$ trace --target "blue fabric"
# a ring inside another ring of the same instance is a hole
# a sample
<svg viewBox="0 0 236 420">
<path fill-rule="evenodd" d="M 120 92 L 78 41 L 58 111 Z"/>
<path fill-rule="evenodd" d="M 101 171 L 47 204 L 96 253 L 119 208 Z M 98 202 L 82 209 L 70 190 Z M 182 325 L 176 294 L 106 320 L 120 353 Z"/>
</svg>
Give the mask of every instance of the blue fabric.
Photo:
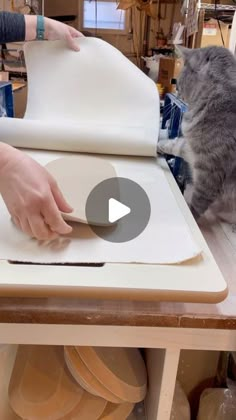
<svg viewBox="0 0 236 420">
<path fill-rule="evenodd" d="M 16 13 L 4 12 L 0 12 L 0 43 L 4 43 L 15 42 L 24 41 L 25 39 L 25 22 L 24 15 Z"/>
</svg>

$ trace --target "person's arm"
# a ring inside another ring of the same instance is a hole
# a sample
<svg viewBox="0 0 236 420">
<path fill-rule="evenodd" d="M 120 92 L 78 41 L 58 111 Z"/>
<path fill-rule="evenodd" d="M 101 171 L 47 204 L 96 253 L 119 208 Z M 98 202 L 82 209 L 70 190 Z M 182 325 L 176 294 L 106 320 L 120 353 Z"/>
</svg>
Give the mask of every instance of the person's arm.
<svg viewBox="0 0 236 420">
<path fill-rule="evenodd" d="M 0 142 L 0 192 L 14 223 L 25 233 L 40 240 L 49 240 L 60 234 L 69 234 L 73 229 L 64 221 L 60 212 L 69 213 L 73 210 L 67 202 L 66 202 L 55 181 L 45 168 L 41 166 L 27 155 L 20 151 L 6 144 Z M 37 18 L 38 17 L 6 12 L 0 12 L 0 43 L 35 40 L 36 36 Z M 68 26 L 44 17 L 45 31 L 45 39 L 53 40 L 62 39 L 66 40 L 69 47 L 75 50 L 79 49 L 75 38 L 82 36 L 78 31 Z"/>
<path fill-rule="evenodd" d="M 25 40 L 25 20 L 24 15 L 16 13 L 6 12 L 0 12 L 0 43 L 20 42 Z"/>
<path fill-rule="evenodd" d="M 45 34 L 44 39 L 49 40 L 57 40 L 62 39 L 66 41 L 68 46 L 75 51 L 79 51 L 79 46 L 77 41 L 76 43 L 76 38 L 84 36 L 74 28 L 60 22 L 51 19 L 44 16 L 44 20 Z M 28 41 L 36 39 L 37 16 L 29 15 L 25 15 L 25 40 Z"/>
<path fill-rule="evenodd" d="M 16 13 L 6 12 L 0 12 L 0 43 L 5 43 L 27 41 L 35 40 L 37 31 L 36 32 L 37 24 L 37 16 L 33 15 L 25 15 Z M 44 21 L 45 33 L 44 39 L 49 40 L 59 40 L 61 39 L 66 41 L 68 46 L 73 50 L 78 51 L 79 47 L 78 43 L 75 38 L 83 36 L 80 32 L 73 28 L 60 22 L 44 17 Z"/>
</svg>

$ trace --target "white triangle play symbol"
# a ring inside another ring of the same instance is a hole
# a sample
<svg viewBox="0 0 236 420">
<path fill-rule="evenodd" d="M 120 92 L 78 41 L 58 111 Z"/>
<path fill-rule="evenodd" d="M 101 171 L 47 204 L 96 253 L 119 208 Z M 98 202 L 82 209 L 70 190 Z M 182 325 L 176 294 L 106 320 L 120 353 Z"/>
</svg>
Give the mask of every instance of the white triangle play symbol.
<svg viewBox="0 0 236 420">
<path fill-rule="evenodd" d="M 113 223 L 117 221 L 127 215 L 131 212 L 131 209 L 127 206 L 125 205 L 113 198 L 109 199 L 109 211 L 108 216 L 110 224 L 111 223 Z"/>
</svg>

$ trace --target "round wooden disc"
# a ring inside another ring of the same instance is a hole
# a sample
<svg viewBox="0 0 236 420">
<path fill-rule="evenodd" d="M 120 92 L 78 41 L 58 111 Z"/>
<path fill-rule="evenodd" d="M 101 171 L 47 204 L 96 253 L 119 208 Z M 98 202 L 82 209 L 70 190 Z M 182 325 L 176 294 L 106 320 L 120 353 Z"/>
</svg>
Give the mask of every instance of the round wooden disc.
<svg viewBox="0 0 236 420">
<path fill-rule="evenodd" d="M 93 395 L 85 391 L 84 391 L 83 395 L 77 406 L 72 410 L 72 412 L 60 419 L 63 420 L 98 420 L 105 409 L 107 404 L 108 404 L 107 401 L 99 397 Z"/>
<path fill-rule="evenodd" d="M 13 366 L 15 359 L 17 348 L 17 346 L 13 345 L 5 345 L 0 347 L 0 420 L 22 420 L 12 409 L 9 403 L 8 394 L 8 386 Z"/>
<path fill-rule="evenodd" d="M 14 411 L 22 418 L 34 420 L 56 420 L 70 413 L 82 398 L 83 391 L 70 374 L 65 363 L 63 353 L 63 348 L 58 346 L 19 346 L 8 390 L 10 404 Z"/>
<path fill-rule="evenodd" d="M 87 199 L 91 191 L 101 182 L 107 179 L 112 178 L 117 176 L 115 169 L 109 161 L 101 158 L 85 155 L 79 155 L 57 159 L 52 161 L 46 165 L 46 169 L 54 178 L 57 182 L 59 187 L 68 203 L 74 208 L 73 212 L 69 214 L 62 213 L 64 219 L 70 221 L 85 223 L 87 223 L 86 212 L 85 210 Z M 93 220 L 89 220 L 89 223 L 95 225 L 105 225 L 108 223 L 102 222 L 95 213 L 93 216 Z"/>
<path fill-rule="evenodd" d="M 121 399 L 114 395 L 110 390 L 103 386 L 103 384 L 99 382 L 97 378 L 94 376 L 83 362 L 78 353 L 75 347 L 65 346 L 64 349 L 64 354 L 66 363 L 70 372 L 74 378 L 85 390 L 106 400 L 115 403 L 119 403 L 123 402 Z"/>
<path fill-rule="evenodd" d="M 108 403 L 104 411 L 99 419 L 100 420 L 126 420 L 129 415 L 132 411 L 135 405 L 136 404 L 132 403 L 127 402 L 127 403 L 120 404 L 116 404 Z"/>
<path fill-rule="evenodd" d="M 76 347 L 76 349 L 84 363 L 93 375 L 107 388 L 115 395 L 124 401 L 133 402 L 137 402 L 141 401 L 145 398 L 147 387 L 147 374 L 145 364 L 138 349 L 128 348 L 91 347 Z"/>
</svg>

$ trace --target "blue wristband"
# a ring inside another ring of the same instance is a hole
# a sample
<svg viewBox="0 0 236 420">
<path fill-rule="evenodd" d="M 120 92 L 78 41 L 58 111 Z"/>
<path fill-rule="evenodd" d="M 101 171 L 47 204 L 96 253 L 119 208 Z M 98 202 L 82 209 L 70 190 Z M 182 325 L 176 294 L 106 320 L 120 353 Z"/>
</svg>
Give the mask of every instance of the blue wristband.
<svg viewBox="0 0 236 420">
<path fill-rule="evenodd" d="M 39 40 L 44 40 L 45 29 L 44 18 L 43 16 L 39 15 L 37 17 L 37 22 L 36 35 L 36 39 Z"/>
</svg>

